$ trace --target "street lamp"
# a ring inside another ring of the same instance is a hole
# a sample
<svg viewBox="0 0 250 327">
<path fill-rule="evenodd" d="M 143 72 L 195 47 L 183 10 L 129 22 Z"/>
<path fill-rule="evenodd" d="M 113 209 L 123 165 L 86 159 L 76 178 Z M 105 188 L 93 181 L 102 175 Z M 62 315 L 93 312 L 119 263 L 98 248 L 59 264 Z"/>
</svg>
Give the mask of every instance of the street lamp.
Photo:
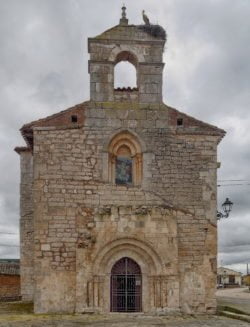
<svg viewBox="0 0 250 327">
<path fill-rule="evenodd" d="M 233 204 L 234 203 L 230 201 L 229 198 L 226 198 L 225 202 L 222 205 L 222 209 L 223 207 L 224 215 L 221 211 L 220 213 L 217 209 L 217 220 L 220 220 L 222 218 L 227 218 L 229 217 L 229 213 L 231 212 Z"/>
</svg>

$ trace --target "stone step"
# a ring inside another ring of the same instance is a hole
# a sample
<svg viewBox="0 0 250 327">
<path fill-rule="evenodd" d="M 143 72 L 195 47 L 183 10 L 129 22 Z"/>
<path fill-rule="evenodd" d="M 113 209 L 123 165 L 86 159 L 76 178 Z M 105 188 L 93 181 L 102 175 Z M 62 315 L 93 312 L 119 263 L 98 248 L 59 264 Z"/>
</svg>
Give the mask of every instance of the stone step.
<svg viewBox="0 0 250 327">
<path fill-rule="evenodd" d="M 243 321 L 248 322 L 250 323 L 250 315 L 246 314 L 241 314 L 228 311 L 222 311 L 221 310 L 220 315 L 233 319 L 235 319 Z"/>
</svg>

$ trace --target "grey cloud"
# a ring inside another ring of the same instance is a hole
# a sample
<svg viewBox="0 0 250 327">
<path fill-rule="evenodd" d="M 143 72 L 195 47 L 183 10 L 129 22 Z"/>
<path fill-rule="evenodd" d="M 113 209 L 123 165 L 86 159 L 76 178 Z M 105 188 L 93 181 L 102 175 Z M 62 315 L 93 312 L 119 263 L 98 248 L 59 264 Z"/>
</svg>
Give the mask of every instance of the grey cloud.
<svg viewBox="0 0 250 327">
<path fill-rule="evenodd" d="M 237 249 L 240 251 L 236 253 L 223 253 L 223 256 L 220 256 L 224 259 L 221 261 L 223 262 L 223 266 L 227 265 L 236 264 L 240 264 L 245 263 L 245 264 L 250 262 L 250 256 L 249 252 L 242 252 L 241 249 Z"/>
<path fill-rule="evenodd" d="M 63 79 L 61 74 L 53 72 L 51 72 L 46 75 L 40 79 L 39 84 L 37 88 L 37 92 L 33 95 L 37 100 L 38 101 L 47 103 L 51 105 L 57 105 L 61 103 L 65 103 L 66 97 L 67 99 L 66 91 Z"/>
<path fill-rule="evenodd" d="M 237 114 L 241 111 L 245 111 L 245 105 L 249 103 L 248 80 L 250 66 L 247 59 L 250 54 L 250 48 L 248 40 L 249 22 L 247 11 L 249 7 L 245 1 L 238 1 L 235 5 L 231 2 L 231 6 L 227 6 L 230 1 L 209 1 L 205 3 L 198 1 L 187 1 L 185 4 L 180 1 L 182 4 L 174 14 L 178 14 L 174 23 L 174 30 L 180 38 L 185 40 L 180 46 L 180 52 L 189 60 L 183 60 L 182 72 L 184 75 L 186 70 L 185 65 L 190 65 L 194 66 L 190 74 L 183 78 L 186 83 L 184 85 L 189 96 L 182 104 L 186 107 L 184 108 L 202 119 L 206 119 L 212 123 L 218 124 L 221 115 L 229 114 Z M 178 79 L 174 86 L 178 88 Z M 169 51 L 177 51 L 170 47 Z M 182 89 L 179 94 L 181 99 Z M 196 56 L 201 52 L 202 56 Z M 197 60 L 191 60 L 193 58 Z"/>
<path fill-rule="evenodd" d="M 239 245 L 234 244 L 234 245 L 222 248 L 220 252 L 222 254 L 229 254 L 236 253 L 236 254 L 240 253 L 245 256 L 247 254 L 250 260 L 250 246 L 248 242 L 247 244 L 243 244 Z"/>
</svg>

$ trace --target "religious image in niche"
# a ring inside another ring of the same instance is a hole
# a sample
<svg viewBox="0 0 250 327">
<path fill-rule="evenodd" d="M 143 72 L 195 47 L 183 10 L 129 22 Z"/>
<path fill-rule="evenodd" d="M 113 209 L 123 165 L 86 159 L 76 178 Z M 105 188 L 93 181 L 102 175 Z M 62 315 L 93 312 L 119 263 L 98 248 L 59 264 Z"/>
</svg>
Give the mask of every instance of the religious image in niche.
<svg viewBox="0 0 250 327">
<path fill-rule="evenodd" d="M 132 160 L 131 158 L 121 157 L 117 157 L 116 160 L 116 184 L 123 185 L 127 185 L 132 184 Z"/>
</svg>

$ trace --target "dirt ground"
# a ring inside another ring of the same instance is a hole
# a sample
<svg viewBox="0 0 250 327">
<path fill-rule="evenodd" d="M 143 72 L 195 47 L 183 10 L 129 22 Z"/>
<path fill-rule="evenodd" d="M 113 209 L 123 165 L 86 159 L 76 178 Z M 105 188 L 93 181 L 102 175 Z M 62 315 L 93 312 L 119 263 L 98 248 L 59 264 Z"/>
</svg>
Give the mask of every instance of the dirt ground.
<svg viewBox="0 0 250 327">
<path fill-rule="evenodd" d="M 162 316 L 163 317 L 156 316 L 155 317 L 137 314 L 117 314 L 99 315 L 95 314 L 91 315 L 38 315 L 33 314 L 33 304 L 17 302 L 15 303 L 0 303 L 0 327 L 78 327 L 82 326 L 87 327 L 249 327 L 249 323 L 220 316 Z M 236 288 L 234 289 L 221 289 L 217 291 L 217 300 L 219 306 L 229 306 L 250 313 L 250 293 L 248 288 Z"/>
<path fill-rule="evenodd" d="M 220 316 L 165 316 L 148 316 L 140 314 L 114 314 L 100 315 L 96 314 L 90 315 L 58 315 L 51 315 L 33 314 L 33 308 L 32 304 L 17 302 L 15 303 L 0 303 L 0 327 L 81 327 L 79 326 L 88 327 L 249 327 L 249 323 Z"/>
<path fill-rule="evenodd" d="M 77 315 L 71 316 L 61 315 L 47 317 L 43 316 L 26 315 L 20 316 L 16 316 L 8 317 L 0 316 L 0 326 L 3 327 L 81 327 L 79 326 L 86 327 L 249 327 L 249 323 L 224 317 L 215 316 L 211 317 L 172 317 L 168 318 L 164 317 L 152 317 L 124 315 L 118 316 L 111 315 L 107 316 L 89 316 L 83 315 L 79 316 Z"/>
</svg>

